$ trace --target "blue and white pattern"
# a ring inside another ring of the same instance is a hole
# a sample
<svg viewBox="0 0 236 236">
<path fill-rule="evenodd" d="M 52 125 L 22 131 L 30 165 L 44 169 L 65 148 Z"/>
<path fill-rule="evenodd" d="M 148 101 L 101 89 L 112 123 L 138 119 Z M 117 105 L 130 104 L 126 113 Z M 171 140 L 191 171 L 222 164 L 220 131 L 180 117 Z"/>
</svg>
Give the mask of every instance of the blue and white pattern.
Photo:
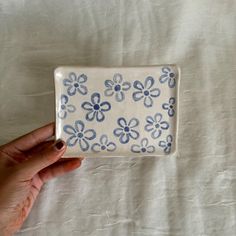
<svg viewBox="0 0 236 236">
<path fill-rule="evenodd" d="M 167 130 L 169 127 L 169 126 L 168 122 L 164 121 L 163 122 L 163 117 L 161 113 L 157 113 L 153 116 L 155 117 L 149 116 L 147 116 L 146 119 L 147 124 L 145 125 L 145 129 L 147 132 L 151 132 L 151 137 L 154 139 L 156 139 L 160 137 L 163 131 L 163 130 Z"/>
<path fill-rule="evenodd" d="M 168 100 L 170 101 L 167 103 L 162 104 L 162 108 L 165 110 L 167 110 L 169 116 L 172 117 L 174 116 L 175 112 L 175 105 L 176 101 L 174 97 L 172 97 Z"/>
<path fill-rule="evenodd" d="M 75 95 L 77 92 L 83 95 L 86 95 L 88 91 L 86 86 L 84 84 L 87 80 L 87 76 L 84 74 L 82 74 L 78 76 L 73 72 L 71 72 L 70 74 L 69 72 L 68 78 L 64 79 L 63 82 L 64 86 L 68 87 L 67 90 L 68 95 L 71 96 Z"/>
<path fill-rule="evenodd" d="M 85 125 L 83 121 L 79 120 L 75 121 L 75 126 L 68 125 L 64 125 L 63 129 L 65 133 L 70 135 L 70 137 L 66 140 L 66 144 L 70 147 L 74 146 L 78 143 L 82 151 L 86 151 L 88 150 L 90 146 L 89 141 L 95 139 L 96 135 L 96 134 L 95 130 L 91 129 L 85 129 Z"/>
<path fill-rule="evenodd" d="M 134 81 L 133 86 L 137 91 L 134 92 L 132 96 L 134 100 L 135 101 L 139 101 L 143 99 L 143 102 L 144 106 L 148 108 L 153 106 L 153 98 L 157 98 L 160 94 L 160 89 L 156 87 L 154 88 L 153 89 L 154 82 L 155 82 L 153 77 L 149 76 L 145 79 L 145 80 L 144 84 L 138 80 Z"/>
<path fill-rule="evenodd" d="M 174 88 L 176 84 L 176 75 L 174 71 L 169 67 L 163 67 L 162 70 L 162 75 L 160 77 L 159 81 L 162 83 L 164 83 L 168 81 L 168 85 L 170 88 Z"/>
<path fill-rule="evenodd" d="M 139 124 L 139 123 L 138 119 L 134 118 L 130 119 L 130 120 L 128 123 L 124 117 L 119 117 L 121 118 L 118 118 L 117 122 L 120 127 L 116 128 L 113 132 L 114 135 L 119 138 L 120 143 L 124 144 L 128 143 L 130 139 L 138 139 L 139 137 L 139 132 L 135 129 Z"/>
<path fill-rule="evenodd" d="M 164 153 L 169 154 L 171 151 L 173 139 L 172 135 L 168 135 L 166 138 L 166 141 L 159 141 L 159 146 L 163 148 L 164 152 Z"/>
<path fill-rule="evenodd" d="M 70 104 L 68 104 L 69 99 L 67 95 L 62 94 L 59 102 L 60 106 L 58 110 L 59 110 L 57 114 L 60 119 L 65 119 L 67 117 L 67 113 L 71 113 L 75 112 L 76 109 L 74 105 Z"/>
<path fill-rule="evenodd" d="M 86 120 L 91 121 L 93 121 L 95 118 L 98 122 L 102 122 L 105 118 L 104 112 L 106 112 L 110 110 L 111 109 L 111 105 L 109 102 L 105 101 L 101 102 L 101 97 L 99 93 L 93 93 L 91 96 L 91 102 L 89 102 L 87 101 L 82 103 L 81 107 L 89 112 L 86 115 Z"/>
<path fill-rule="evenodd" d="M 102 134 L 98 143 L 94 143 L 91 147 L 91 150 L 96 153 L 103 151 L 106 151 L 111 152 L 115 151 L 116 147 L 116 144 L 114 142 L 110 142 L 107 135 L 103 134 L 103 136 Z"/>
<path fill-rule="evenodd" d="M 107 96 L 111 96 L 115 95 L 115 97 L 116 101 L 120 102 L 124 100 L 125 98 L 125 91 L 129 90 L 131 87 L 131 83 L 129 82 L 124 82 L 123 79 L 122 75 L 118 73 L 116 73 L 113 78 L 113 80 L 106 80 L 105 83 L 104 83 L 107 88 L 104 92 L 105 95 Z"/>
<path fill-rule="evenodd" d="M 131 147 L 131 151 L 135 153 L 153 153 L 155 151 L 155 147 L 153 145 L 149 145 L 148 146 L 149 142 L 147 138 L 144 138 L 140 141 L 142 142 L 138 145 L 139 144 L 133 144 Z"/>
</svg>

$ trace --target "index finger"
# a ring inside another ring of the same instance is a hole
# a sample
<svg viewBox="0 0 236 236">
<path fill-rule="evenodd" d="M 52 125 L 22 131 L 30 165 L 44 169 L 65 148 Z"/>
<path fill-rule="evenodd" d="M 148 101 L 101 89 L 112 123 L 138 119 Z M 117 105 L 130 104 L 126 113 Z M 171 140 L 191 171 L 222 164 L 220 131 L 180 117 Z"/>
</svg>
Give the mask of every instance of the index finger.
<svg viewBox="0 0 236 236">
<path fill-rule="evenodd" d="M 29 133 L 22 136 L 4 145 L 4 149 L 15 150 L 13 151 L 23 152 L 28 150 L 36 146 L 54 135 L 54 123 L 50 123 Z"/>
</svg>

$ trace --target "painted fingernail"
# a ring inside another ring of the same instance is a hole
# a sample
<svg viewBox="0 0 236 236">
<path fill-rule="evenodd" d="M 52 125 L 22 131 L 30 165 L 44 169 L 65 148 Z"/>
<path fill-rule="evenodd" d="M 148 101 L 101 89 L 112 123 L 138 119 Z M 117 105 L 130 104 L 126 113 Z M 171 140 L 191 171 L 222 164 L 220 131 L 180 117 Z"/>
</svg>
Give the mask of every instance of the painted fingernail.
<svg viewBox="0 0 236 236">
<path fill-rule="evenodd" d="M 58 151 L 63 149 L 64 145 L 64 142 L 62 140 L 58 140 L 54 145 Z"/>
</svg>

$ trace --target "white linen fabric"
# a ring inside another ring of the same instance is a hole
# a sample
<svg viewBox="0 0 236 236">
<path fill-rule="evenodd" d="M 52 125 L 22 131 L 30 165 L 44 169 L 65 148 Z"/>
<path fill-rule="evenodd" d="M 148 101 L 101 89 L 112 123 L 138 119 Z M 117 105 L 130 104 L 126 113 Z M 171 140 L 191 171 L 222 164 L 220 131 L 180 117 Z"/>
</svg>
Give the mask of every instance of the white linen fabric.
<svg viewBox="0 0 236 236">
<path fill-rule="evenodd" d="M 149 65 L 177 63 L 182 69 L 180 86 L 178 154 L 163 158 L 137 158 L 85 159 L 81 168 L 66 176 L 52 181 L 45 185 L 29 217 L 18 234 L 26 236 L 37 235 L 127 236 L 197 235 L 206 236 L 235 235 L 236 229 L 236 160 L 235 156 L 236 116 L 236 0 L 200 0 L 196 1 L 182 0 L 130 0 L 68 1 L 58 0 L 40 1 L 20 0 L 0 0 L 0 121 L 0 143 L 4 143 L 46 123 L 54 120 L 54 100 L 53 71 L 55 67 L 62 65 L 105 66 L 126 66 Z"/>
</svg>

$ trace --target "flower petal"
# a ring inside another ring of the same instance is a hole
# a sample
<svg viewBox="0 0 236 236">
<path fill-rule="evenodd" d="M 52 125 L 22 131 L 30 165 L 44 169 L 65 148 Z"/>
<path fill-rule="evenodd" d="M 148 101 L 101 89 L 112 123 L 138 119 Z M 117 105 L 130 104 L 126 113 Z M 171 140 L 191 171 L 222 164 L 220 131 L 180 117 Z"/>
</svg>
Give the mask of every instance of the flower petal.
<svg viewBox="0 0 236 236">
<path fill-rule="evenodd" d="M 98 93 L 93 93 L 91 97 L 91 100 L 93 104 L 97 104 L 100 103 L 100 94 Z"/>
<path fill-rule="evenodd" d="M 97 121 L 101 122 L 102 121 L 105 119 L 105 116 L 102 111 L 96 111 L 96 117 Z"/>
<path fill-rule="evenodd" d="M 67 90 L 68 94 L 68 95 L 72 96 L 76 94 L 76 87 L 75 87 L 72 85 L 70 85 Z"/>
<path fill-rule="evenodd" d="M 87 129 L 84 133 L 84 138 L 90 140 L 94 139 L 96 136 L 96 132 L 92 129 Z"/>
<path fill-rule="evenodd" d="M 68 100 L 68 96 L 63 94 L 61 96 L 61 104 L 67 104 Z"/>
<path fill-rule="evenodd" d="M 154 82 L 154 81 L 153 77 L 149 76 L 145 79 L 145 81 L 144 85 L 145 89 L 149 89 L 153 86 Z"/>
<path fill-rule="evenodd" d="M 168 154 L 169 154 L 171 150 L 171 146 L 167 146 L 164 148 L 164 152 Z"/>
<path fill-rule="evenodd" d="M 166 142 L 164 141 L 159 141 L 159 146 L 162 147 L 166 147 Z"/>
<path fill-rule="evenodd" d="M 60 110 L 58 113 L 58 117 L 62 119 L 66 118 L 67 112 L 64 110 Z"/>
<path fill-rule="evenodd" d="M 70 113 L 75 111 L 76 109 L 76 107 L 75 106 L 70 104 L 71 105 L 67 105 L 67 111 L 70 112 Z"/>
<path fill-rule="evenodd" d="M 108 88 L 104 91 L 105 96 L 106 95 L 107 96 L 112 96 L 114 93 L 113 89 L 112 88 L 112 87 Z"/>
<path fill-rule="evenodd" d="M 143 138 L 141 141 L 141 146 L 143 147 L 147 147 L 148 145 L 148 139 L 147 138 Z"/>
<path fill-rule="evenodd" d="M 118 91 L 117 93 L 116 91 L 115 97 L 116 101 L 120 102 L 124 100 L 125 97 L 123 92 L 122 91 Z"/>
<path fill-rule="evenodd" d="M 76 129 L 70 125 L 65 125 L 63 128 L 64 132 L 68 134 L 75 134 L 76 133 Z"/>
<path fill-rule="evenodd" d="M 175 112 L 174 109 L 168 109 L 168 114 L 170 117 L 174 116 Z"/>
<path fill-rule="evenodd" d="M 63 85 L 66 86 L 70 86 L 72 84 L 73 80 L 71 79 L 66 78 L 66 79 L 63 80 Z"/>
<path fill-rule="evenodd" d="M 167 73 L 171 71 L 172 70 L 168 67 L 163 67 L 162 70 L 163 73 Z"/>
<path fill-rule="evenodd" d="M 85 95 L 88 93 L 87 87 L 83 85 L 80 85 L 77 89 L 80 94 Z"/>
<path fill-rule="evenodd" d="M 153 139 L 156 139 L 160 137 L 162 132 L 160 129 L 154 129 L 156 130 L 152 131 L 151 136 Z"/>
<path fill-rule="evenodd" d="M 173 139 L 172 135 L 168 135 L 166 138 L 167 142 L 170 143 L 174 140 Z"/>
<path fill-rule="evenodd" d="M 140 146 L 136 144 L 133 144 L 131 147 L 131 151 L 135 153 L 140 153 Z"/>
<path fill-rule="evenodd" d="M 160 89 L 156 88 L 155 88 L 151 90 L 150 91 L 150 96 L 153 97 L 158 97 L 160 94 Z"/>
<path fill-rule="evenodd" d="M 160 122 L 161 128 L 165 130 L 167 130 L 169 128 L 169 124 L 165 121 L 161 121 L 163 122 Z"/>
<path fill-rule="evenodd" d="M 118 137 L 123 133 L 124 133 L 123 129 L 121 128 L 116 128 L 113 132 L 114 135 Z"/>
<path fill-rule="evenodd" d="M 107 151 L 114 151 L 116 148 L 116 144 L 112 142 L 109 142 L 107 145 Z"/>
<path fill-rule="evenodd" d="M 138 80 L 134 81 L 133 86 L 133 87 L 139 90 L 143 90 L 144 88 L 143 84 L 139 81 Z"/>
<path fill-rule="evenodd" d="M 108 139 L 107 134 L 106 136 L 105 134 L 100 137 L 100 142 L 101 144 L 106 145 L 108 143 Z"/>
<path fill-rule="evenodd" d="M 149 123 L 145 125 L 145 130 L 148 132 L 152 131 L 154 128 L 153 124 L 149 124 Z"/>
<path fill-rule="evenodd" d="M 168 103 L 164 103 L 163 105 L 162 103 L 162 108 L 166 110 L 170 109 L 169 108 L 169 104 Z"/>
<path fill-rule="evenodd" d="M 174 78 L 169 78 L 168 84 L 170 88 L 176 87 L 175 86 L 176 82 L 176 79 Z"/>
<path fill-rule="evenodd" d="M 162 119 L 162 114 L 160 113 L 156 113 L 154 116 L 155 123 L 156 122 L 160 122 Z"/>
<path fill-rule="evenodd" d="M 77 76 L 76 75 L 74 72 L 70 72 L 72 73 L 69 73 L 69 77 L 72 81 L 76 81 Z"/>
<path fill-rule="evenodd" d="M 75 121 L 75 129 L 79 132 L 83 132 L 84 130 L 84 122 L 80 120 L 76 120 L 78 121 Z"/>
<path fill-rule="evenodd" d="M 70 147 L 75 145 L 78 140 L 78 137 L 75 135 L 73 135 L 69 138 L 68 138 L 66 142 L 67 146 L 69 146 Z"/>
<path fill-rule="evenodd" d="M 81 105 L 82 108 L 86 110 L 91 111 L 93 110 L 93 105 L 89 102 L 83 102 Z"/>
<path fill-rule="evenodd" d="M 155 147 L 151 145 L 147 147 L 146 148 L 147 152 L 149 153 L 153 153 L 155 151 Z"/>
<path fill-rule="evenodd" d="M 81 139 L 79 139 L 79 144 L 82 151 L 87 151 L 89 148 L 89 143 L 83 138 Z"/>
<path fill-rule="evenodd" d="M 101 109 L 101 111 L 105 112 L 103 111 L 107 111 L 111 109 L 111 104 L 109 102 L 105 101 L 106 102 L 102 102 L 100 105 Z"/>
<path fill-rule="evenodd" d="M 129 82 L 123 82 L 122 85 L 122 90 L 125 91 L 129 90 L 131 87 L 131 83 Z"/>
<path fill-rule="evenodd" d="M 96 115 L 96 111 L 92 110 L 87 113 L 85 119 L 86 117 L 86 120 L 90 121 L 94 120 L 94 119 Z"/>
<path fill-rule="evenodd" d="M 121 74 L 117 73 L 116 73 L 113 78 L 113 81 L 116 83 L 120 84 L 123 80 L 123 78 Z"/>
<path fill-rule="evenodd" d="M 124 117 L 120 117 L 119 119 L 118 117 L 117 123 L 122 127 L 128 126 L 127 125 L 127 123 Z"/>
<path fill-rule="evenodd" d="M 112 80 L 105 80 L 105 82 L 104 83 L 106 87 L 111 88 L 113 87 L 114 83 Z"/>
<path fill-rule="evenodd" d="M 139 137 L 139 133 L 135 130 L 133 129 L 132 128 L 128 134 L 132 139 L 138 139 Z"/>
<path fill-rule="evenodd" d="M 91 149 L 93 152 L 97 152 L 96 153 L 101 151 L 101 145 L 99 143 L 94 143 L 91 147 Z"/>
<path fill-rule="evenodd" d="M 160 83 L 165 83 L 168 79 L 168 75 L 166 74 L 162 74 L 159 79 Z"/>
<path fill-rule="evenodd" d="M 129 121 L 128 126 L 131 128 L 138 126 L 139 122 L 140 121 L 136 118 L 133 118 Z"/>
<path fill-rule="evenodd" d="M 153 105 L 153 101 L 151 97 L 148 96 L 144 98 L 144 105 L 147 107 L 151 107 Z"/>
<path fill-rule="evenodd" d="M 129 135 L 126 133 L 122 133 L 120 136 L 119 141 L 123 144 L 130 142 L 129 141 Z"/>
<path fill-rule="evenodd" d="M 169 103 L 173 105 L 174 103 L 175 105 L 175 99 L 176 98 L 172 97 L 169 99 Z"/>
<path fill-rule="evenodd" d="M 143 91 L 137 91 L 133 93 L 132 96 L 134 101 L 138 101 L 142 99 L 144 96 L 142 92 Z"/>
<path fill-rule="evenodd" d="M 146 118 L 146 122 L 150 124 L 152 124 L 156 121 L 152 118 L 154 117 L 148 116 Z"/>
<path fill-rule="evenodd" d="M 78 76 L 76 80 L 77 82 L 82 83 L 86 82 L 87 80 L 87 76 L 84 74 L 82 74 Z"/>
</svg>

